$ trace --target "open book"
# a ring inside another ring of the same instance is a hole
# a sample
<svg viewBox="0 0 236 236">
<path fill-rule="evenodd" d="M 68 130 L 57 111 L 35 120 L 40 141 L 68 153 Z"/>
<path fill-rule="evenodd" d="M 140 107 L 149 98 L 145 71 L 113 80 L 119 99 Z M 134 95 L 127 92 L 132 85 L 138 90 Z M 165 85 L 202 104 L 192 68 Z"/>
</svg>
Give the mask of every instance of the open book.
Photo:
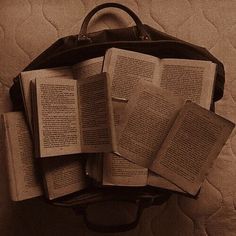
<svg viewBox="0 0 236 236">
<path fill-rule="evenodd" d="M 110 152 L 116 150 L 116 142 L 114 130 L 114 126 L 110 88 L 110 81 L 107 73 L 102 73 L 88 78 L 79 80 L 65 79 L 54 77 L 49 80 L 46 78 L 38 78 L 32 83 L 33 99 L 33 107 L 35 108 L 33 118 L 34 122 L 34 135 L 36 142 L 36 146 L 37 156 L 42 157 L 55 156 L 80 153 Z"/>
<path fill-rule="evenodd" d="M 122 117 L 123 121 L 119 127 L 118 148 L 119 155 L 138 165 L 149 169 L 173 183 L 187 192 L 193 195 L 197 193 L 206 175 L 222 148 L 224 144 L 227 140 L 235 125 L 231 122 L 213 113 L 190 101 L 184 102 L 184 100 L 163 89 L 156 87 L 149 83 L 140 81 L 137 86 L 124 110 Z"/>
<path fill-rule="evenodd" d="M 131 51 L 124 50 L 116 48 L 111 48 L 106 53 L 104 61 L 103 71 L 109 73 L 112 81 L 112 96 L 114 97 L 123 98 L 128 100 L 132 94 L 139 80 L 142 80 L 150 82 L 157 86 L 171 91 L 175 94 L 181 96 L 185 99 L 190 100 L 208 109 L 209 109 L 212 102 L 212 98 L 214 85 L 216 64 L 209 61 L 192 60 L 182 59 L 162 59 L 149 55 Z"/>
<path fill-rule="evenodd" d="M 84 164 L 84 160 L 79 157 L 78 155 L 73 157 L 69 156 L 53 158 L 49 158 L 46 160 L 35 160 L 33 153 L 33 146 L 29 130 L 22 112 L 11 112 L 3 114 L 3 124 L 5 129 L 6 159 L 9 181 L 11 199 L 15 201 L 19 201 L 43 195 L 44 193 L 42 187 L 44 182 L 44 188 L 46 196 L 50 199 L 53 199 L 59 197 L 84 189 L 88 184 L 85 173 Z M 43 178 L 43 182 L 39 176 L 40 172 Z M 42 171 L 40 167 L 42 163 Z"/>
<path fill-rule="evenodd" d="M 52 68 L 42 69 L 22 72 L 20 75 L 20 82 L 22 97 L 23 99 L 25 112 L 28 123 L 30 127 L 30 129 L 31 133 L 33 129 L 32 124 L 32 113 L 31 94 L 30 85 L 31 81 L 35 81 L 35 79 L 40 78 L 46 78 L 49 80 L 56 77 L 56 78 L 67 79 L 73 79 L 78 80 L 90 77 L 91 76 L 98 74 L 102 72 L 103 58 L 104 57 L 97 57 L 99 58 L 95 58 L 83 61 L 72 66 Z"/>
</svg>

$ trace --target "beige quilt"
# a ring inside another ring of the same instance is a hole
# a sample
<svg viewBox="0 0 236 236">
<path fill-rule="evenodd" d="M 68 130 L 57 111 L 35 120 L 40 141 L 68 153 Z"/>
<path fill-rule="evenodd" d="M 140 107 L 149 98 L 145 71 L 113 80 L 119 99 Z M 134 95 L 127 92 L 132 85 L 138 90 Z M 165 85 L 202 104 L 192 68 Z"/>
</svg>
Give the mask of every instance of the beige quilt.
<svg viewBox="0 0 236 236">
<path fill-rule="evenodd" d="M 0 113 L 12 110 L 8 94 L 8 90 L 12 83 L 12 78 L 18 74 L 28 63 L 56 40 L 61 37 L 72 34 L 77 34 L 84 16 L 95 6 L 106 1 L 102 0 L 0 0 Z M 216 112 L 236 123 L 236 0 L 127 0 L 117 1 L 123 3 L 135 11 L 146 24 L 172 35 L 205 47 L 224 63 L 226 71 L 226 79 L 225 94 L 222 100 L 218 102 Z M 234 131 L 220 155 L 205 182 L 197 200 L 173 194 L 167 203 L 145 210 L 137 228 L 125 233 L 118 233 L 112 235 L 169 236 L 179 235 L 218 236 L 230 236 L 236 235 L 236 129 Z M 23 236 L 72 235 L 101 235 L 88 230 L 80 217 L 76 216 L 70 209 L 59 208 L 50 206 L 38 199 L 31 200 L 16 204 L 11 202 L 7 193 L 6 178 L 6 172 L 3 166 L 3 154 L 1 145 L 0 174 L 0 235 L 4 236 L 13 235 Z M 116 14 L 98 15 L 89 27 L 91 31 L 107 28 L 124 27 L 134 24 L 126 14 L 116 10 Z M 105 12 L 114 13 L 114 9 Z"/>
</svg>

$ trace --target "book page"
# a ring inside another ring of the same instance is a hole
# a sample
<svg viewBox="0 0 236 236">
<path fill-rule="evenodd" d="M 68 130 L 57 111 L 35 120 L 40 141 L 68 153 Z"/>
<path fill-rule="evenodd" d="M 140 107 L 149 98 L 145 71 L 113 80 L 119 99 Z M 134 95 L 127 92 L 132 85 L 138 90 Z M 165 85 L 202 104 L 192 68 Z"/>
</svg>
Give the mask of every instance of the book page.
<svg viewBox="0 0 236 236">
<path fill-rule="evenodd" d="M 215 77 L 216 64 L 209 61 L 192 60 L 180 59 L 161 59 L 161 79 L 157 82 L 159 82 L 158 86 L 171 91 L 176 95 L 180 95 L 186 99 L 186 100 L 190 100 L 198 104 L 207 109 L 209 109 L 212 102 L 213 92 Z"/>
<path fill-rule="evenodd" d="M 24 117 L 23 113 L 19 112 L 11 112 L 3 114 L 3 118 L 4 122 L 6 138 L 6 154 L 9 178 L 10 192 L 12 200 L 19 201 L 35 197 L 42 195 L 41 183 L 36 166 L 33 153 L 33 147 L 29 130 Z"/>
<path fill-rule="evenodd" d="M 103 160 L 103 185 L 107 185 L 128 186 L 145 186 L 147 182 L 147 169 L 139 166 L 118 155 L 115 153 L 109 153 L 104 155 Z M 122 123 L 124 121 L 123 117 L 125 108 L 127 103 L 122 101 L 112 100 L 113 109 L 114 117 L 114 123 L 116 128 L 116 132 L 117 138 L 119 135 L 119 127 Z"/>
<path fill-rule="evenodd" d="M 157 155 L 150 168 L 151 170 L 167 179 L 177 185 L 185 191 L 193 195 L 197 194 L 198 191 L 208 172 L 214 161 L 217 157 L 228 138 L 235 125 L 231 122 L 191 102 L 187 102 L 183 109 L 182 109 Z"/>
<path fill-rule="evenodd" d="M 31 133 L 33 129 L 32 124 L 32 109 L 31 100 L 30 83 L 37 78 L 44 77 L 42 78 L 47 78 L 48 80 L 51 78 L 56 77 L 64 79 L 73 79 L 73 77 L 72 70 L 68 67 L 57 67 L 59 68 L 54 68 L 44 69 L 29 71 L 21 72 L 20 77 L 21 90 L 23 99 L 26 116 L 29 125 Z"/>
<path fill-rule="evenodd" d="M 160 73 L 159 68 L 159 59 L 155 57 L 149 55 L 131 51 L 116 48 L 112 48 L 107 50 L 104 61 L 103 71 L 108 72 L 111 78 L 112 84 L 112 96 L 118 98 L 129 99 L 136 86 L 140 80 L 142 80 L 155 83 L 159 78 Z"/>
<path fill-rule="evenodd" d="M 100 73 L 102 72 L 103 61 L 104 57 L 96 57 L 98 58 L 89 59 L 76 64 L 72 67 L 74 78 L 74 79 L 79 80 L 77 79 L 82 79 L 87 78 Z"/>
<path fill-rule="evenodd" d="M 51 200 L 72 193 L 76 192 L 85 188 L 88 186 L 88 181 L 86 177 L 85 170 L 85 163 L 83 159 L 78 155 L 72 156 L 66 156 L 52 157 L 41 160 L 43 173 L 44 173 L 44 183 L 47 194 L 47 197 Z"/>
<path fill-rule="evenodd" d="M 100 153 L 94 155 L 94 154 L 89 154 L 92 155 L 88 157 L 86 164 L 87 175 L 94 179 L 99 183 L 102 183 L 103 179 L 103 172 L 109 171 L 110 167 L 111 169 L 109 158 L 105 158 L 108 156 L 113 154 L 105 154 Z M 115 128 L 119 125 L 121 121 L 121 117 L 124 109 L 127 103 L 127 102 L 122 101 L 113 99 L 112 102 L 113 109 L 114 121 Z M 116 137 L 118 137 L 118 131 L 116 128 Z M 103 169 L 104 167 L 104 171 Z"/>
<path fill-rule="evenodd" d="M 137 164 L 146 168 L 151 164 L 156 153 L 159 149 L 169 130 L 175 118 L 183 104 L 183 100 L 179 97 L 173 95 L 167 91 L 159 88 L 147 82 L 140 82 L 128 103 L 124 112 L 124 121 L 120 128 L 120 134 L 118 142 L 118 151 L 121 156 Z"/>
<path fill-rule="evenodd" d="M 46 78 L 37 78 L 35 83 L 36 85 L 36 94 L 38 118 L 38 123 L 39 149 L 40 157 L 57 156 L 76 153 L 81 153 L 80 136 L 80 126 L 79 124 L 80 120 L 78 111 L 77 88 L 77 84 L 76 80 L 66 80 L 59 78 L 52 78 L 49 80 Z"/>
<path fill-rule="evenodd" d="M 103 185 L 107 185 L 126 186 L 146 186 L 147 182 L 147 179 L 148 169 L 142 167 L 125 159 L 122 157 L 114 153 L 109 153 L 104 155 L 103 176 Z"/>
<path fill-rule="evenodd" d="M 124 112 L 125 114 L 125 109 L 128 103 L 124 101 L 120 100 L 117 100 L 113 99 L 112 102 L 113 109 L 114 123 L 116 134 L 117 140 L 118 138 L 120 133 L 118 132 L 120 132 L 120 128 L 119 128 L 122 124 L 124 121 L 125 117 Z"/>
<path fill-rule="evenodd" d="M 147 184 L 154 187 L 157 187 L 170 190 L 173 191 L 183 193 L 185 193 L 185 191 L 180 188 L 179 187 L 168 180 L 157 174 L 151 171 L 148 171 L 148 173 Z"/>
<path fill-rule="evenodd" d="M 78 80 L 78 103 L 80 118 L 81 142 L 82 152 L 111 152 L 116 150 L 116 138 L 115 134 L 113 113 L 109 79 L 107 73 L 102 73 L 92 77 L 88 79 Z"/>
</svg>

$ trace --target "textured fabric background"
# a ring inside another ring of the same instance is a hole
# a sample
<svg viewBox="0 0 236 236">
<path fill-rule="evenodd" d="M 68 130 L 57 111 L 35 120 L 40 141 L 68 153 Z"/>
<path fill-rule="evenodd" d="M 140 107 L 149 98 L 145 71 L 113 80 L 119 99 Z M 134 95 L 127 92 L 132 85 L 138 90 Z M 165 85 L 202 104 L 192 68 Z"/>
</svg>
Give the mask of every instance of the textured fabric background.
<svg viewBox="0 0 236 236">
<path fill-rule="evenodd" d="M 0 113 L 12 110 L 8 94 L 8 90 L 12 83 L 12 78 L 18 74 L 28 63 L 56 40 L 61 37 L 72 34 L 77 34 L 84 16 L 96 5 L 107 1 L 100 0 L 0 0 Z M 125 4 L 137 13 L 143 22 L 160 30 L 196 44 L 206 47 L 210 51 L 224 63 L 226 71 L 226 82 L 224 99 L 217 103 L 217 112 L 236 123 L 236 1 L 232 0 L 217 1 L 211 0 L 152 0 L 124 0 L 116 2 Z M 209 235 L 230 236 L 236 235 L 236 129 L 232 135 L 203 185 L 199 198 L 195 200 L 173 194 L 166 204 L 148 209 L 144 212 L 139 225 L 136 229 L 122 234 L 111 234 L 116 236 L 127 235 L 153 236 L 158 235 L 197 235 L 205 236 Z M 6 173 L 3 163 L 3 154 L 1 145 L 0 174 L 0 235 L 30 235 L 34 236 L 61 235 L 101 235 L 88 230 L 80 217 L 75 216 L 71 209 L 56 208 L 36 199 L 16 204 L 11 202 L 7 193 L 6 178 Z M 91 31 L 107 28 L 124 27 L 132 25 L 132 20 L 124 13 L 113 9 L 104 11 L 110 14 L 98 14 L 89 27 Z"/>
</svg>

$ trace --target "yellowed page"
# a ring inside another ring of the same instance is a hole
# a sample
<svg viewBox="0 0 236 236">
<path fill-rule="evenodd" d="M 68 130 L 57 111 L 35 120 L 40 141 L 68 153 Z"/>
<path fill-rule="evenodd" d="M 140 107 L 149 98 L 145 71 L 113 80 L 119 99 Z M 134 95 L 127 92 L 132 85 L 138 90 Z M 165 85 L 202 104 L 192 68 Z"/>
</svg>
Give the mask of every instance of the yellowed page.
<svg viewBox="0 0 236 236">
<path fill-rule="evenodd" d="M 111 152 L 116 150 L 116 137 L 115 133 L 113 112 L 112 105 L 112 101 L 110 91 L 110 82 L 107 73 L 103 73 L 93 76 L 88 79 L 78 80 L 78 103 L 80 118 L 81 116 L 80 122 L 81 142 L 82 152 Z"/>
<path fill-rule="evenodd" d="M 148 171 L 148 173 L 147 184 L 154 187 L 157 187 L 170 190 L 173 191 L 179 192 L 181 193 L 185 193 L 185 191 L 180 188 L 179 187 L 168 180 L 157 174 L 151 171 Z"/>
<path fill-rule="evenodd" d="M 223 146 L 227 140 L 235 125 L 231 122 L 191 102 L 187 102 L 186 104 L 179 114 L 176 120 L 155 159 L 150 167 L 151 170 L 167 179 L 177 185 L 185 191 L 193 195 L 197 194 L 210 168 L 220 152 Z"/>
<path fill-rule="evenodd" d="M 38 170 L 36 167 L 36 163 L 34 162 L 33 147 L 29 130 L 24 117 L 23 113 L 19 112 L 12 112 L 3 114 L 3 116 L 5 131 L 6 159 L 8 168 L 9 180 L 10 192 L 12 200 L 19 201 L 35 197 L 42 195 L 41 185 L 38 174 Z"/>
<path fill-rule="evenodd" d="M 180 95 L 186 99 L 186 100 L 190 100 L 198 104 L 207 109 L 209 109 L 212 102 L 214 84 L 215 78 L 216 64 L 209 61 L 192 60 L 180 59 L 162 59 L 160 65 L 161 63 L 161 78 L 158 82 L 158 86 L 171 91 L 176 95 Z"/>
<path fill-rule="evenodd" d="M 30 83 L 31 81 L 36 79 L 37 78 L 47 78 L 48 80 L 54 77 L 60 78 L 63 79 L 78 79 L 78 78 L 82 79 L 102 72 L 103 57 L 99 57 L 92 59 L 86 60 L 76 64 L 72 67 L 62 67 L 43 69 L 29 71 L 25 71 L 21 73 L 20 78 L 21 89 L 23 97 L 24 105 L 26 113 L 27 120 L 29 124 L 31 130 L 32 132 L 32 114 L 31 107 Z"/>
<path fill-rule="evenodd" d="M 115 153 L 109 153 L 104 155 L 103 160 L 103 185 L 107 185 L 128 186 L 145 186 L 147 182 L 147 169 L 139 166 L 118 155 Z M 114 121 L 116 129 L 116 134 L 118 138 L 119 134 L 119 127 L 122 123 L 124 121 L 123 117 L 125 108 L 127 104 L 126 102 L 115 100 L 114 99 L 112 103 L 113 105 Z"/>
<path fill-rule="evenodd" d="M 76 153 L 81 153 L 80 134 L 80 121 L 78 109 L 77 90 L 77 81 L 68 79 L 52 78 L 49 80 L 46 78 L 36 78 L 36 93 L 38 120 L 39 149 L 40 157 L 57 156 Z"/>
<path fill-rule="evenodd" d="M 147 179 L 148 169 L 137 165 L 137 164 L 133 163 L 114 153 L 111 153 L 104 155 L 103 176 L 103 185 L 107 185 L 126 186 L 146 186 L 147 182 Z"/>
<path fill-rule="evenodd" d="M 107 50 L 104 61 L 103 71 L 108 72 L 111 78 L 112 84 L 112 96 L 114 97 L 126 99 L 128 100 L 140 80 L 147 81 L 155 84 L 158 79 L 159 81 L 159 59 L 155 57 L 149 55 L 131 51 L 116 48 L 112 48 Z"/>
<path fill-rule="evenodd" d="M 76 192 L 85 188 L 88 186 L 88 183 L 85 172 L 85 164 L 83 159 L 78 155 L 72 156 L 63 156 L 53 157 L 47 158 L 41 161 L 42 163 L 42 167 L 44 175 L 44 182 L 47 194 L 47 197 L 51 200 L 72 193 Z"/>
<path fill-rule="evenodd" d="M 175 118 L 183 104 L 183 100 L 179 97 L 173 95 L 167 91 L 159 88 L 147 82 L 140 82 L 128 103 L 124 112 L 124 121 L 120 128 L 120 134 L 118 142 L 118 151 L 121 156 L 137 164 L 146 168 L 151 164 L 156 153 L 159 149 L 169 130 Z"/>
<path fill-rule="evenodd" d="M 114 123 L 116 134 L 117 139 L 119 138 L 120 132 L 119 134 L 120 130 L 120 127 L 124 121 L 125 117 L 125 109 L 128 103 L 124 101 L 120 100 L 113 99 L 112 102 L 114 118 Z"/>
<path fill-rule="evenodd" d="M 104 57 L 97 57 L 95 58 L 86 60 L 76 64 L 72 67 L 73 72 L 74 76 L 74 79 L 78 80 L 81 79 L 87 78 L 100 73 L 102 72 L 103 61 Z"/>
</svg>

